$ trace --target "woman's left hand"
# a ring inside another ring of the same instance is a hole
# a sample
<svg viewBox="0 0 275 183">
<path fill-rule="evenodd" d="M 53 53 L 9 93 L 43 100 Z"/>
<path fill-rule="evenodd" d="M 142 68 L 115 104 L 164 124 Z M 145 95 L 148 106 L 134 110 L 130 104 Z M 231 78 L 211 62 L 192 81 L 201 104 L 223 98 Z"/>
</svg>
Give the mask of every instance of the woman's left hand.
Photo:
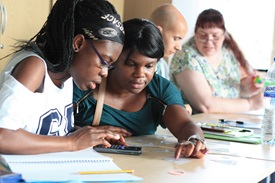
<svg viewBox="0 0 275 183">
<path fill-rule="evenodd" d="M 244 68 L 240 67 L 241 85 L 240 84 L 241 90 L 241 96 L 244 97 L 249 97 L 253 96 L 257 94 L 263 90 L 264 84 L 263 79 L 264 75 L 259 72 L 258 71 L 251 68 L 250 67 L 249 72 L 246 72 Z"/>
<path fill-rule="evenodd" d="M 174 154 L 175 159 L 178 159 L 181 155 L 185 157 L 192 157 L 199 158 L 199 159 L 203 158 L 206 153 L 207 153 L 208 149 L 207 149 L 205 144 L 198 140 L 198 141 L 195 142 L 191 141 L 185 141 L 177 143 L 175 149 L 175 156 Z"/>
<path fill-rule="evenodd" d="M 263 89 L 264 85 L 263 81 L 262 80 L 259 75 L 256 75 L 252 76 L 247 76 L 247 77 L 242 79 L 241 82 L 241 96 L 246 97 L 252 96 L 258 94 Z"/>
</svg>

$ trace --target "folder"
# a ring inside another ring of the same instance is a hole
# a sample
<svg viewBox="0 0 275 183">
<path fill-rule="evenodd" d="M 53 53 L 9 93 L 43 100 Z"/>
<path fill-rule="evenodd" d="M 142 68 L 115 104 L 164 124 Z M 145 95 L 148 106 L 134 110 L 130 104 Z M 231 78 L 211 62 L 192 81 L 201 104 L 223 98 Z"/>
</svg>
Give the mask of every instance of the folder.
<svg viewBox="0 0 275 183">
<path fill-rule="evenodd" d="M 215 134 L 204 133 L 204 137 L 206 138 L 222 140 L 237 142 L 247 143 L 254 144 L 260 144 L 261 142 L 261 140 L 260 135 L 256 134 L 253 134 L 249 136 L 237 137 L 224 136 Z"/>
</svg>

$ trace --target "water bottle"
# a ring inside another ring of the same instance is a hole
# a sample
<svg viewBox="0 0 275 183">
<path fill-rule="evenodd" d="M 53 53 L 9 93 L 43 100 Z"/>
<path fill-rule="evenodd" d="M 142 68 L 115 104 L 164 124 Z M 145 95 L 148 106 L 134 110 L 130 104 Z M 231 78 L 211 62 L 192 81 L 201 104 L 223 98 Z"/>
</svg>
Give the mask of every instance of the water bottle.
<svg viewBox="0 0 275 183">
<path fill-rule="evenodd" d="M 275 57 L 272 65 L 269 69 L 266 75 L 264 83 L 264 104 L 265 108 L 264 117 L 262 122 L 261 133 L 261 138 L 262 144 L 264 144 L 275 145 Z"/>
</svg>

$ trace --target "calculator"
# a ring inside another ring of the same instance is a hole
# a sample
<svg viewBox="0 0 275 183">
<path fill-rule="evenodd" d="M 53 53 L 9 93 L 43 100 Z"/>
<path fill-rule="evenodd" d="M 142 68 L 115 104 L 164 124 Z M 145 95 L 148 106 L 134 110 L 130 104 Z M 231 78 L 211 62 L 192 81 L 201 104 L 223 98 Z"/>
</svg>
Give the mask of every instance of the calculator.
<svg viewBox="0 0 275 183">
<path fill-rule="evenodd" d="M 123 154 L 134 155 L 140 155 L 142 152 L 142 147 L 134 146 L 115 145 L 111 145 L 110 147 L 105 147 L 102 145 L 96 145 L 98 146 L 94 146 L 93 149 L 98 152 L 107 153 Z"/>
</svg>

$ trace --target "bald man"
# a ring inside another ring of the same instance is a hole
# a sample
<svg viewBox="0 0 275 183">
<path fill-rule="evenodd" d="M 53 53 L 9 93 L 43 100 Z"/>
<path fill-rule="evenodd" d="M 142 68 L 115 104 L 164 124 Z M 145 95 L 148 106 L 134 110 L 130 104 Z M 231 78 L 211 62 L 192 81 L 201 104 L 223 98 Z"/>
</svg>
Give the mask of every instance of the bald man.
<svg viewBox="0 0 275 183">
<path fill-rule="evenodd" d="M 161 32 L 162 34 L 164 45 L 165 50 L 164 57 L 169 57 L 169 56 L 174 54 L 176 51 L 181 50 L 182 44 L 182 40 L 185 36 L 187 32 L 188 26 L 187 28 L 187 23 L 184 17 L 181 13 L 176 7 L 171 4 L 162 4 L 153 11 L 151 15 L 150 20 L 155 23 Z M 158 62 L 157 67 L 157 73 L 161 75 L 167 79 L 170 80 L 169 75 L 169 67 L 167 63 L 164 59 L 162 59 Z"/>
<path fill-rule="evenodd" d="M 171 4 L 162 4 L 153 11 L 151 15 L 150 20 L 155 23 L 161 32 L 162 34 L 164 46 L 165 50 L 164 57 L 168 57 L 173 54 L 177 51 L 181 50 L 182 46 L 182 41 L 186 34 L 188 29 L 187 23 L 185 18 L 177 8 Z M 169 73 L 169 66 L 166 61 L 162 57 L 157 64 L 156 72 L 160 75 L 169 80 L 170 80 Z M 185 106 L 190 115 L 191 113 L 192 115 L 192 110 L 191 106 L 188 104 Z"/>
</svg>

